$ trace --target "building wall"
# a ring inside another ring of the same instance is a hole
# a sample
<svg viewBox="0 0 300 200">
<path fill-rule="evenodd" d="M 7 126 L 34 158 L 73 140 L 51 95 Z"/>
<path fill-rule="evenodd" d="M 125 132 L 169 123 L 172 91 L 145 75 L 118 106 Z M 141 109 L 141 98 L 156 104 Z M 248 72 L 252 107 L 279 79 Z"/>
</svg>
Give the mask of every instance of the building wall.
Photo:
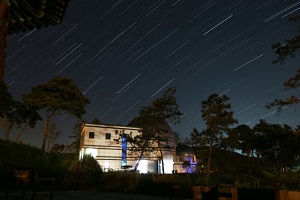
<svg viewBox="0 0 300 200">
<path fill-rule="evenodd" d="M 90 124 L 86 124 L 83 126 L 83 130 L 81 134 L 81 144 L 80 148 L 81 152 L 81 156 L 85 154 L 92 154 L 99 163 L 104 170 L 110 170 L 108 169 L 117 170 L 121 170 L 122 154 L 122 145 L 121 141 L 118 142 L 114 140 L 119 139 L 119 135 L 115 133 L 116 130 L 121 131 L 128 133 L 132 132 L 133 135 L 139 134 L 137 128 L 130 128 L 118 126 L 102 125 Z"/>
<path fill-rule="evenodd" d="M 133 136 L 140 135 L 139 128 L 123 126 L 108 125 L 100 124 L 84 124 L 82 128 L 80 146 L 80 158 L 85 154 L 91 154 L 98 162 L 104 171 L 112 170 L 116 171 L 123 170 L 121 167 L 125 165 L 131 165 L 133 168 L 136 164 L 138 159 L 138 154 L 129 150 L 131 146 L 127 142 L 126 157 L 124 162 L 124 155 L 122 159 L 122 140 L 118 140 L 119 138 L 119 134 L 116 134 L 116 131 L 123 132 L 127 134 L 131 133 Z M 151 153 L 145 154 L 139 164 L 138 170 L 142 173 L 146 173 L 150 172 L 157 173 L 162 173 L 162 167 L 160 159 L 161 157 L 159 149 Z M 172 173 L 173 169 L 173 163 L 175 155 L 175 140 L 168 139 L 167 143 L 174 148 L 168 149 L 162 149 L 163 156 L 164 160 L 164 165 L 165 173 Z M 153 143 L 153 147 L 158 147 L 158 143 Z"/>
</svg>

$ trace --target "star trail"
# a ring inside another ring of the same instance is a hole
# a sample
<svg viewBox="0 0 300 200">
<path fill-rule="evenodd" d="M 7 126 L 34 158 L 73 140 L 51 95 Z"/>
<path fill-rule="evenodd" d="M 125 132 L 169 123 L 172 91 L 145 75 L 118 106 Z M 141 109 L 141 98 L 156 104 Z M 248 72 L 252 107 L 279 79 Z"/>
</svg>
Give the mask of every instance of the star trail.
<svg viewBox="0 0 300 200">
<path fill-rule="evenodd" d="M 63 76 L 72 78 L 86 96 L 91 100 L 91 104 L 87 106 L 84 118 L 89 122 L 96 118 L 100 119 L 103 123 L 127 125 L 138 113 L 139 109 L 161 96 L 168 87 L 177 86 L 176 96 L 183 114 L 179 124 L 171 124 L 172 129 L 180 134 L 182 138 L 188 137 L 194 127 L 200 130 L 205 128 L 201 115 L 201 101 L 206 99 L 212 93 L 225 94 L 229 97 L 235 117 L 239 123 L 254 126 L 261 118 L 271 123 L 285 123 L 294 127 L 300 124 L 299 111 L 287 108 L 278 115 L 275 108 L 268 110 L 263 106 L 276 98 L 284 98 L 298 93 L 294 91 L 284 91 L 282 83 L 296 73 L 300 63 L 299 55 L 292 59 L 288 59 L 282 64 L 271 64 L 278 57 L 271 48 L 272 44 L 279 42 L 283 44 L 285 40 L 296 35 L 300 24 L 289 22 L 288 17 L 300 14 L 300 1 L 271 0 L 267 1 L 255 0 L 127 0 L 78 0 L 70 1 L 61 24 L 24 33 L 9 35 L 7 46 L 5 81 L 10 87 L 10 91 L 17 99 L 37 84 L 46 82 L 54 76 Z M 64 133 L 56 143 L 69 142 L 68 136 L 72 134 L 73 125 L 77 121 L 69 115 L 55 118 L 54 121 Z M 21 139 L 26 142 L 39 145 L 43 121 L 33 130 L 29 128 Z"/>
</svg>

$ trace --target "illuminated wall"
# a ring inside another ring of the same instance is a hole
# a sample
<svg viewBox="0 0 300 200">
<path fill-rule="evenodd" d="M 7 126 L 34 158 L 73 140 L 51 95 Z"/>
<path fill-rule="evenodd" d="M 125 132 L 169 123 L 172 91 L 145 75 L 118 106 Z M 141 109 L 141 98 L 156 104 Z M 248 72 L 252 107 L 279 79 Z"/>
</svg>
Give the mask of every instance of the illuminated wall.
<svg viewBox="0 0 300 200">
<path fill-rule="evenodd" d="M 123 170 L 121 166 L 132 166 L 132 169 L 136 164 L 139 156 L 138 153 L 130 152 L 130 145 L 125 137 L 119 138 L 119 134 L 116 133 L 116 130 L 134 136 L 141 134 L 139 131 L 140 129 L 135 127 L 117 126 L 113 125 L 97 124 L 84 124 L 82 130 L 81 134 L 80 149 L 80 159 L 85 154 L 89 154 L 93 156 L 98 162 L 105 172 L 110 170 L 117 171 Z M 145 154 L 139 164 L 138 169 L 141 173 L 162 173 L 161 167 L 159 164 L 159 160 L 161 156 L 158 150 L 154 152 L 149 152 Z M 166 143 L 174 148 L 168 149 L 163 149 L 164 169 L 165 173 L 172 173 L 173 169 L 173 159 L 175 155 L 175 145 L 175 140 L 170 139 Z M 158 147 L 157 142 L 153 147 Z"/>
</svg>

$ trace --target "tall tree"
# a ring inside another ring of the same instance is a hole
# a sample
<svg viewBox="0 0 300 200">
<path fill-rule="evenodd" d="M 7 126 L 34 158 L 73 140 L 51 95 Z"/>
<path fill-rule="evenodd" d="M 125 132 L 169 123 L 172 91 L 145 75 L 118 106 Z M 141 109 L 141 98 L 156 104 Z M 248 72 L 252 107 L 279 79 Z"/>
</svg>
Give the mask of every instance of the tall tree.
<svg viewBox="0 0 300 200">
<path fill-rule="evenodd" d="M 10 88 L 4 83 L 6 82 L 0 81 L 0 117 L 5 117 L 8 112 L 11 111 L 13 104 L 14 104 L 14 100 L 11 94 L 8 90 Z"/>
<path fill-rule="evenodd" d="M 175 96 L 176 91 L 176 87 L 171 87 L 164 92 L 162 97 L 155 100 L 149 105 L 141 108 L 139 112 L 139 116 L 134 119 L 128 126 L 135 126 L 141 128 L 140 130 L 141 134 L 134 137 L 130 134 L 126 134 L 127 140 L 131 145 L 133 149 L 138 155 L 138 160 L 136 164 L 134 169 L 137 170 L 140 160 L 144 157 L 145 153 L 157 150 L 160 152 L 160 159 L 162 162 L 162 171 L 164 174 L 164 168 L 162 148 L 171 148 L 167 141 L 166 134 L 169 130 L 165 124 L 169 122 L 170 123 L 178 123 L 180 118 L 182 114 L 179 109 L 179 105 L 177 104 L 177 100 Z M 121 137 L 124 137 L 124 133 L 119 133 Z"/>
<path fill-rule="evenodd" d="M 1 125 L 4 129 L 4 137 L 6 140 L 9 139 L 10 131 L 14 128 L 19 128 L 23 127 L 19 132 L 17 136 L 16 141 L 20 138 L 22 134 L 28 126 L 32 128 L 33 128 L 38 120 L 41 120 L 41 118 L 37 111 L 38 110 L 33 107 L 29 106 L 24 103 L 19 101 L 15 101 L 12 96 L 8 91 L 8 86 L 6 86 L 4 82 L 0 82 L 0 123 Z"/>
<path fill-rule="evenodd" d="M 55 77 L 48 82 L 40 84 L 32 88 L 30 93 L 22 96 L 23 101 L 30 106 L 35 107 L 39 109 L 45 109 L 46 115 L 44 128 L 43 132 L 42 143 L 42 150 L 41 159 L 45 148 L 49 124 L 52 119 L 54 115 L 65 113 L 80 118 L 85 112 L 85 106 L 90 102 L 80 91 L 77 85 L 69 78 L 59 77 Z"/>
<path fill-rule="evenodd" d="M 206 144 L 206 138 L 204 137 L 204 133 L 203 131 L 199 132 L 196 128 L 193 128 L 192 133 L 190 135 L 190 139 L 189 144 L 193 147 L 198 147 L 202 146 Z"/>
<path fill-rule="evenodd" d="M 277 58 L 273 63 L 283 63 L 286 58 L 289 57 L 295 57 L 295 53 L 300 49 L 300 30 L 298 30 L 298 34 L 292 38 L 290 39 L 285 40 L 285 44 L 277 43 L 272 45 L 272 47 L 275 52 L 278 56 L 278 60 Z M 269 108 L 276 106 L 279 112 L 280 111 L 285 107 L 300 103 L 300 99 L 299 95 L 294 96 L 294 95 L 284 99 L 276 99 L 272 102 L 268 103 L 265 107 Z M 286 81 L 283 83 L 285 90 L 293 90 L 297 89 L 300 85 L 300 69 L 298 69 L 295 75 Z M 300 15 L 294 17 L 290 17 L 290 21 L 296 22 L 300 20 Z"/>
<path fill-rule="evenodd" d="M 202 117 L 206 125 L 206 129 L 204 133 L 207 139 L 209 147 L 209 152 L 207 164 L 206 179 L 206 183 L 208 186 L 210 177 L 211 167 L 211 160 L 212 148 L 215 143 L 220 141 L 224 136 L 224 134 L 230 132 L 230 126 L 238 122 L 233 117 L 233 112 L 229 110 L 231 110 L 231 105 L 232 104 L 228 103 L 229 99 L 226 95 L 221 96 L 215 93 L 209 96 L 207 100 L 204 100 L 200 103 L 202 104 L 201 109 Z"/>
<path fill-rule="evenodd" d="M 13 127 L 13 123 L 10 123 L 11 121 L 12 114 L 16 103 L 13 98 L 10 92 L 8 91 L 9 87 L 2 81 L 0 83 L 0 123 L 4 130 L 4 139 L 7 140 L 8 140 L 10 131 Z"/>
<path fill-rule="evenodd" d="M 251 176 L 253 180 L 254 186 L 258 185 L 257 184 L 257 178 L 256 180 L 252 173 L 253 165 L 252 158 L 250 158 L 254 156 L 255 146 L 256 143 L 257 145 L 257 138 L 253 129 L 247 125 L 243 124 L 234 128 L 232 132 L 230 132 L 229 137 L 226 139 L 230 145 L 233 149 L 239 150 L 245 155 L 248 157 L 247 169 Z"/>
<path fill-rule="evenodd" d="M 234 134 L 236 134 L 237 138 L 237 149 L 241 150 L 241 152 L 249 157 L 254 155 L 254 151 L 255 149 L 254 144 L 256 139 L 254 131 L 247 125 L 243 124 L 238 126 L 233 130 L 235 130 Z"/>
<path fill-rule="evenodd" d="M 17 127 L 20 128 L 22 124 L 24 124 L 23 125 L 22 129 L 18 132 L 16 139 L 16 143 L 18 141 L 28 126 L 31 128 L 34 128 L 36 124 L 37 121 L 42 120 L 42 119 L 37 111 L 37 109 L 33 107 L 29 106 L 24 103 L 19 103 L 19 105 L 16 111 L 16 118 L 20 118 L 22 120 L 16 121 L 19 126 Z"/>
<path fill-rule="evenodd" d="M 291 167 L 295 159 L 299 156 L 297 148 L 300 149 L 295 144 L 296 140 L 294 139 L 295 135 L 293 129 L 287 125 L 271 124 L 263 120 L 260 120 L 259 124 L 255 125 L 254 129 L 257 134 L 261 135 L 260 139 L 265 142 L 259 147 L 257 148 L 261 150 L 262 156 L 274 162 L 278 172 L 278 177 L 279 177 L 284 167 Z"/>
<path fill-rule="evenodd" d="M 174 132 L 174 136 L 177 142 L 178 143 L 183 142 L 183 140 L 180 135 L 180 133 L 176 132 Z"/>
</svg>

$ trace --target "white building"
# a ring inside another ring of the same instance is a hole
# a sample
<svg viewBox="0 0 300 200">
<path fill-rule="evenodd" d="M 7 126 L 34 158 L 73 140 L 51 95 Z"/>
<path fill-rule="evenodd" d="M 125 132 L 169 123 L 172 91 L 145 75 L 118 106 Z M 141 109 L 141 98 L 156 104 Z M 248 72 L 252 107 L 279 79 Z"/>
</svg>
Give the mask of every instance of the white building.
<svg viewBox="0 0 300 200">
<path fill-rule="evenodd" d="M 98 162 L 104 171 L 112 170 L 115 171 L 124 170 L 122 169 L 130 166 L 134 167 L 138 160 L 139 153 L 130 151 L 130 146 L 125 137 L 118 141 L 119 135 L 117 132 L 123 132 L 127 134 L 131 133 L 133 137 L 140 134 L 140 128 L 134 127 L 122 126 L 103 124 L 98 124 L 84 123 L 82 129 L 80 143 L 80 158 L 86 154 L 91 154 Z M 165 123 L 163 127 L 167 132 L 163 134 L 164 139 L 163 144 L 161 142 L 160 146 L 168 146 L 168 148 L 161 148 L 162 156 L 159 150 L 159 146 L 157 142 L 154 142 L 153 146 L 155 150 L 144 154 L 138 166 L 139 173 L 146 173 L 150 172 L 155 173 L 162 173 L 162 160 L 165 173 L 172 173 L 174 168 L 173 168 L 176 151 L 176 142 L 171 128 Z"/>
</svg>

